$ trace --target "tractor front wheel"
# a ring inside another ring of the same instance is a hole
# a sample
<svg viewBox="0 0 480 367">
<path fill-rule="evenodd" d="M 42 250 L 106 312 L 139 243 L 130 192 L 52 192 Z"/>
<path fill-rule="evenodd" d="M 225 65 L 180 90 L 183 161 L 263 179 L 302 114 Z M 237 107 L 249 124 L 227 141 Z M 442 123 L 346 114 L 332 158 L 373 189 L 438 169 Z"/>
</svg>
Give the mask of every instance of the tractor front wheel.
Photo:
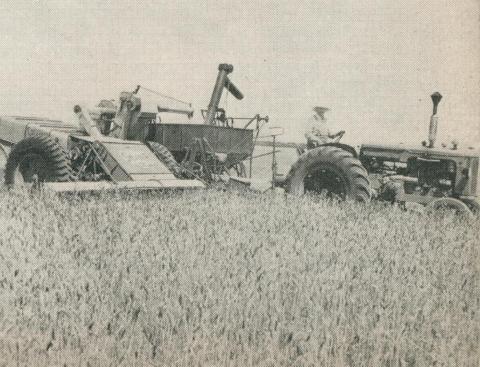
<svg viewBox="0 0 480 367">
<path fill-rule="evenodd" d="M 63 148 L 51 138 L 47 136 L 32 136 L 18 142 L 12 149 L 8 157 L 5 169 L 5 184 L 9 186 L 17 185 L 21 185 L 25 183 L 31 183 L 35 181 L 42 182 L 65 182 L 71 180 L 71 169 L 69 160 Z"/>
<path fill-rule="evenodd" d="M 293 164 L 286 178 L 285 183 L 286 192 L 297 195 L 302 195 L 306 193 L 322 194 L 325 193 L 329 197 L 352 201 L 365 202 L 370 201 L 371 193 L 367 172 L 358 159 L 354 157 L 351 153 L 338 147 L 332 146 L 320 146 L 320 147 L 310 150 L 300 156 L 297 161 Z"/>
<path fill-rule="evenodd" d="M 431 213 L 440 212 L 453 212 L 460 215 L 464 215 L 468 217 L 472 217 L 473 213 L 467 204 L 457 199 L 449 197 L 445 197 L 443 198 L 439 198 L 434 200 L 430 202 L 426 205 L 427 212 Z"/>
<path fill-rule="evenodd" d="M 477 200 L 473 199 L 462 199 L 462 202 L 465 203 L 475 216 L 476 215 L 480 215 L 480 204 Z"/>
</svg>

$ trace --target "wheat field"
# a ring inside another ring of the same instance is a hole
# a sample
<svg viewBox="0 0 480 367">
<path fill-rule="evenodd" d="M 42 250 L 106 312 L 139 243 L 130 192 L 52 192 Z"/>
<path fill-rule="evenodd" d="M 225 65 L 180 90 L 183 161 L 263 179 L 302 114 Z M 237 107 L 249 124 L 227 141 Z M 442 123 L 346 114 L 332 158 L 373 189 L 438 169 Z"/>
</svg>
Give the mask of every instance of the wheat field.
<svg viewBox="0 0 480 367">
<path fill-rule="evenodd" d="M 34 195 L 24 192 L 0 191 L 0 366 L 478 366 L 480 336 L 479 238 L 480 221 L 446 215 L 433 217 L 373 203 L 367 206 L 264 194 L 207 190 L 193 193 L 152 195 L 98 195 L 86 198 Z"/>
</svg>

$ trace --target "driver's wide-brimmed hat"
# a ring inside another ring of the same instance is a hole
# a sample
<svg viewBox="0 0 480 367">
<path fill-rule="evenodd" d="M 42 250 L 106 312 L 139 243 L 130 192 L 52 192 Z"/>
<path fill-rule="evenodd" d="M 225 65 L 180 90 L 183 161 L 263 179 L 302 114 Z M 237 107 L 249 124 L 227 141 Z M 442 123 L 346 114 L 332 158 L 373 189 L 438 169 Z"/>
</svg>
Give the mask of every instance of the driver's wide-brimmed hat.
<svg viewBox="0 0 480 367">
<path fill-rule="evenodd" d="M 330 109 L 326 107 L 316 106 L 314 108 L 313 106 L 313 111 L 317 114 L 323 119 L 325 118 L 324 116 L 325 112 L 330 111 Z"/>
</svg>

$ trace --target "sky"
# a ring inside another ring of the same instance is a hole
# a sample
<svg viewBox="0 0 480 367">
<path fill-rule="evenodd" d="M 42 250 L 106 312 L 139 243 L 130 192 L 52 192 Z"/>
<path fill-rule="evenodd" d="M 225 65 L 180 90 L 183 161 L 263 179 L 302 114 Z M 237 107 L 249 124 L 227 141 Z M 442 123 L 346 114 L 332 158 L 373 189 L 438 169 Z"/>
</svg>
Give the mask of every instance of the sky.
<svg viewBox="0 0 480 367">
<path fill-rule="evenodd" d="M 237 1 L 119 1 L 45 1 L 3 0 L 0 4 L 0 115 L 33 115 L 74 121 L 73 106 L 78 103 L 93 105 L 101 99 L 117 98 L 122 90 L 132 90 L 139 84 L 192 103 L 197 112 L 193 120 L 201 121 L 199 109 L 207 106 L 220 62 L 235 65 L 231 78 L 246 97 L 240 102 L 230 95 L 220 103 L 234 116 L 270 115 L 269 125 L 284 127 L 284 141 L 302 141 L 306 122 L 314 105 L 326 106 L 332 110 L 326 115 L 335 127 L 346 131 L 345 141 L 354 144 L 369 142 L 386 143 L 418 143 L 426 138 L 432 107 L 430 94 L 438 90 L 444 97 L 439 106 L 439 141 L 449 142 L 454 138 L 464 145 L 480 146 L 480 0 L 402 0 Z M 158 97 L 161 104 L 173 104 Z"/>
</svg>

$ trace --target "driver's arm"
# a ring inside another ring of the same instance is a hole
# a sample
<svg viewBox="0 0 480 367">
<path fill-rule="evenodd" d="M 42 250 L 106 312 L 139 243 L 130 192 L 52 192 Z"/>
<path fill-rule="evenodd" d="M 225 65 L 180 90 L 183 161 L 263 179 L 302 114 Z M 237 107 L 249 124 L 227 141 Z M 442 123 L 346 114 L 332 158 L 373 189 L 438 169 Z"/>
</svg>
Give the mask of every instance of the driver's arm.
<svg viewBox="0 0 480 367">
<path fill-rule="evenodd" d="M 319 139 L 317 135 L 312 131 L 309 131 L 304 134 L 304 135 L 307 140 L 316 141 L 320 140 Z"/>
</svg>

